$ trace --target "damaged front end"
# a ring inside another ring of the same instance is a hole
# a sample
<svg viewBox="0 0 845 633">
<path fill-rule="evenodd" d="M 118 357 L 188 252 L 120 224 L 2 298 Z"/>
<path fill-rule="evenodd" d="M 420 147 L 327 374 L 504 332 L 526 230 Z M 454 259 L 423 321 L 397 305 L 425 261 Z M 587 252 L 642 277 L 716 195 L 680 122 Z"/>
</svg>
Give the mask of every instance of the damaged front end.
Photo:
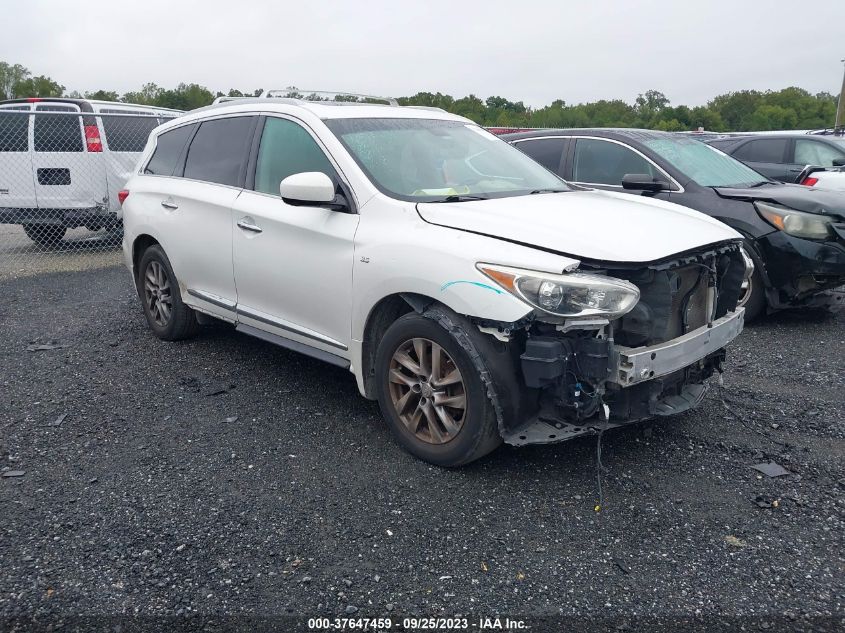
<svg viewBox="0 0 845 633">
<path fill-rule="evenodd" d="M 502 434 L 506 442 L 513 445 L 556 442 L 653 417 L 677 414 L 697 405 L 705 395 L 707 378 L 720 369 L 725 357 L 724 347 L 742 331 L 744 310 L 737 306 L 743 281 L 752 271 L 739 243 L 730 243 L 646 265 L 582 263 L 575 274 L 588 279 L 603 279 L 607 282 L 588 292 L 567 290 L 582 310 L 573 316 L 556 315 L 539 308 L 522 327 L 493 328 L 489 323 L 481 327 L 512 347 L 522 378 L 520 416 L 503 422 Z M 558 291 L 550 284 L 501 278 L 502 269 L 479 267 L 484 273 L 536 306 L 553 305 Z"/>
</svg>

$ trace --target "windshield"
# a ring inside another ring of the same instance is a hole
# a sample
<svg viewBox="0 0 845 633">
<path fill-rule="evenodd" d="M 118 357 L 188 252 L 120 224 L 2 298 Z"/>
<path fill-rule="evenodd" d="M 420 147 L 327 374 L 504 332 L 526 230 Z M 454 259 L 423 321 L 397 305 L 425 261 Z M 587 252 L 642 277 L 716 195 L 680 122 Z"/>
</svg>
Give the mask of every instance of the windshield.
<svg viewBox="0 0 845 633">
<path fill-rule="evenodd" d="M 645 145 L 667 161 L 676 169 L 702 187 L 746 187 L 769 180 L 767 178 L 739 161 L 710 146 L 695 140 L 684 138 L 660 138 L 645 141 Z"/>
<path fill-rule="evenodd" d="M 386 118 L 382 119 L 334 119 L 324 121 L 379 189 L 392 197 L 417 202 L 446 201 L 514 196 L 545 190 L 564 191 L 570 189 L 561 179 L 507 143 L 478 126 L 458 121 Z"/>
</svg>

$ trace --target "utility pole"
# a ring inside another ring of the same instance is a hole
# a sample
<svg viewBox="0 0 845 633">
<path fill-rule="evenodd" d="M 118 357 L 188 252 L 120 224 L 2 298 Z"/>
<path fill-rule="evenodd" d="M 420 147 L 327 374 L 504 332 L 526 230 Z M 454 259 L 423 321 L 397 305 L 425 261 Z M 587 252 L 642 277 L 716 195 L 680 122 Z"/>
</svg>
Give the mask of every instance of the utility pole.
<svg viewBox="0 0 845 633">
<path fill-rule="evenodd" d="M 845 70 L 843 73 L 843 82 L 839 97 L 835 123 L 834 131 L 840 133 L 845 131 Z M 845 58 L 840 61 L 845 63 Z"/>
</svg>

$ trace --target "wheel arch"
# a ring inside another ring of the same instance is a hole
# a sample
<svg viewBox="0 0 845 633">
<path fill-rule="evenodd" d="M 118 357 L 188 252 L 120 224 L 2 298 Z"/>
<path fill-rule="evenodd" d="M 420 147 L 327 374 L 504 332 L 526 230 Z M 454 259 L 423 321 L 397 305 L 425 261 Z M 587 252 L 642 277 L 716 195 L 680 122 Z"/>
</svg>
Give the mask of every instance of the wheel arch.
<svg viewBox="0 0 845 633">
<path fill-rule="evenodd" d="M 144 252 L 150 247 L 154 245 L 160 245 L 160 242 L 155 238 L 148 234 L 144 233 L 136 236 L 132 244 L 132 268 L 133 278 L 137 280 L 138 274 L 138 267 Z"/>
</svg>

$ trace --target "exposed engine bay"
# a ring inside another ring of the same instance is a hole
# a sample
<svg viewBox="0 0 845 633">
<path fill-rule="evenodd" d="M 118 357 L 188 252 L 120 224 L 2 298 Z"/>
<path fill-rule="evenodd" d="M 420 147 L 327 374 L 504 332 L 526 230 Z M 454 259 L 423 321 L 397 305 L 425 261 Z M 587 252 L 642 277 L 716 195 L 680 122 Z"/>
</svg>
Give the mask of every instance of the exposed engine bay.
<svg viewBox="0 0 845 633">
<path fill-rule="evenodd" d="M 724 346 L 742 331 L 744 310 L 737 306 L 747 269 L 746 258 L 737 243 L 682 255 L 643 267 L 582 263 L 578 270 L 629 281 L 641 291 L 639 301 L 628 313 L 612 322 L 602 318 L 568 319 L 561 323 L 548 323 L 537 319 L 508 331 L 509 347 L 519 349 L 518 363 L 524 383 L 519 420 L 512 428 L 501 429 L 506 442 L 515 445 L 556 442 L 653 417 L 680 413 L 698 404 L 706 393 L 705 381 L 720 369 L 725 357 Z"/>
</svg>

